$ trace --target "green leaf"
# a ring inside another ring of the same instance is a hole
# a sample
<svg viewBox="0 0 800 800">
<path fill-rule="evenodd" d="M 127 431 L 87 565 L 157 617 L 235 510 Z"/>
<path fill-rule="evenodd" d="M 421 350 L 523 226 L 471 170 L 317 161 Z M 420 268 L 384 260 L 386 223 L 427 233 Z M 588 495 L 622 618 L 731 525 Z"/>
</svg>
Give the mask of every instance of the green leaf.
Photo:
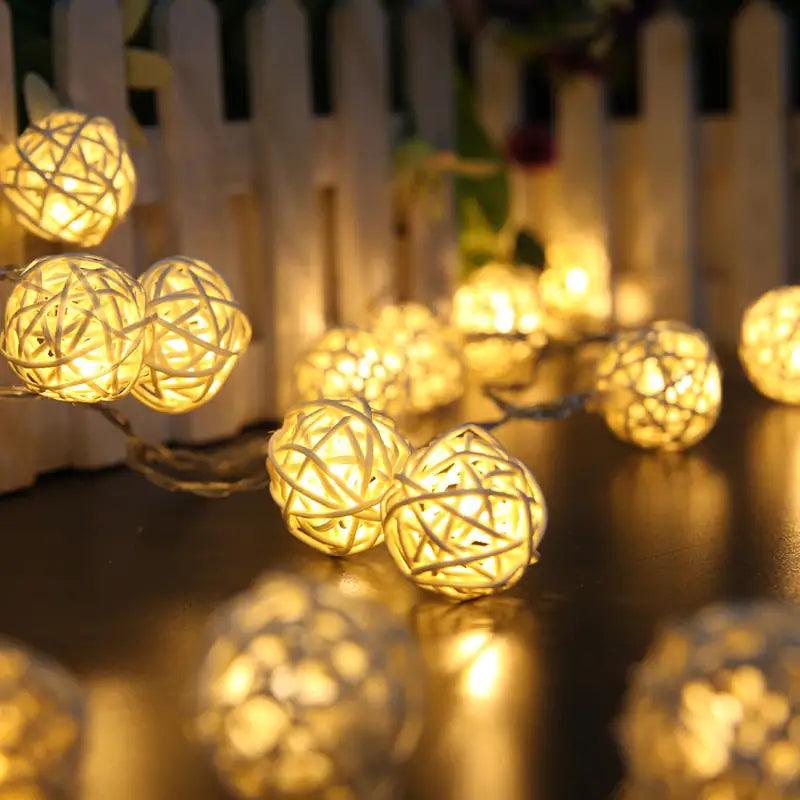
<svg viewBox="0 0 800 800">
<path fill-rule="evenodd" d="M 500 257 L 502 249 L 501 235 L 490 226 L 477 202 L 472 199 L 467 201 L 463 210 L 465 223 L 461 228 L 459 234 L 459 245 L 463 268 L 466 273 Z"/>
<path fill-rule="evenodd" d="M 26 74 L 23 85 L 23 91 L 28 118 L 31 124 L 37 122 L 53 111 L 62 107 L 54 91 L 40 75 L 31 72 Z"/>
<path fill-rule="evenodd" d="M 121 9 L 122 13 L 122 24 L 123 40 L 126 42 L 130 41 L 137 32 L 143 23 L 150 6 L 152 0 L 123 0 Z"/>
<path fill-rule="evenodd" d="M 128 47 L 126 51 L 126 61 L 128 86 L 135 89 L 155 89 L 164 87 L 171 81 L 173 73 L 169 60 L 162 55 L 142 48 Z"/>
<path fill-rule="evenodd" d="M 513 254 L 513 259 L 516 264 L 525 264 L 540 268 L 544 267 L 545 261 L 545 255 L 544 248 L 540 241 L 529 231 L 525 229 L 520 229 L 517 234 Z"/>
</svg>

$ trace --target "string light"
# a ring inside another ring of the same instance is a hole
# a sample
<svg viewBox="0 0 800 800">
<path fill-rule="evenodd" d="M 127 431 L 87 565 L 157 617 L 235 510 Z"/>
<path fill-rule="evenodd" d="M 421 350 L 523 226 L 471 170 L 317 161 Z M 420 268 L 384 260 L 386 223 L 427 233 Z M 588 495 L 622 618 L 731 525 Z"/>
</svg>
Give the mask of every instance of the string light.
<svg viewBox="0 0 800 800">
<path fill-rule="evenodd" d="M 234 299 L 228 286 L 222 277 L 204 261 L 178 256 L 164 259 L 152 265 L 140 278 L 146 294 L 148 316 L 153 318 L 148 334 L 143 368 L 133 389 L 134 397 L 149 407 L 165 413 L 184 413 L 205 404 L 217 394 L 247 348 L 252 333 L 248 319 Z"/>
<path fill-rule="evenodd" d="M 228 787 L 244 798 L 331 798 L 374 797 L 387 772 L 407 758 L 417 741 L 419 706 L 417 656 L 407 632 L 381 606 L 293 576 L 270 575 L 218 613 L 199 678 L 196 730 L 212 754 L 214 765 Z"/>
<path fill-rule="evenodd" d="M 785 286 L 768 291 L 746 309 L 742 321 L 739 348 L 739 356 L 746 373 L 753 384 L 762 394 L 777 401 L 796 404 L 800 402 L 800 286 Z"/>
<path fill-rule="evenodd" d="M 392 483 L 383 500 L 383 524 L 389 551 L 401 571 L 422 588 L 459 600 L 490 594 L 509 588 L 519 580 L 528 565 L 538 560 L 538 548 L 546 526 L 546 509 L 541 490 L 527 467 L 509 455 L 493 436 L 473 425 L 466 425 L 444 434 L 414 453 Z"/>
<path fill-rule="evenodd" d="M 680 322 L 660 321 L 649 327 L 619 333 L 610 341 L 598 364 L 596 376 L 596 402 L 610 429 L 621 439 L 644 448 L 657 448 L 667 450 L 681 450 L 694 444 L 707 435 L 716 422 L 721 407 L 721 374 L 714 351 L 703 333 Z"/>
<path fill-rule="evenodd" d="M 458 347 L 457 334 L 433 315 L 427 307 L 416 303 L 406 303 L 401 305 L 385 306 L 375 317 L 372 328 L 377 339 L 389 348 L 403 353 L 407 361 L 407 370 L 410 381 L 409 402 L 412 412 L 421 413 L 450 404 L 463 395 L 465 387 L 465 369 Z"/>
<path fill-rule="evenodd" d="M 272 496 L 283 511 L 284 520 L 290 532 L 309 545 L 328 554 L 341 556 L 361 552 L 378 544 L 384 539 L 380 511 L 380 502 L 393 477 L 404 466 L 411 447 L 397 432 L 393 420 L 370 407 L 365 400 L 322 400 L 296 406 L 286 414 L 282 427 L 270 438 L 267 462 Z"/>
<path fill-rule="evenodd" d="M 78 685 L 63 669 L 0 637 L 0 797 L 12 800 L 33 800 L 76 796 L 78 789 L 81 743 L 84 718 L 84 700 Z"/>
<path fill-rule="evenodd" d="M 102 257 L 78 254 L 45 256 L 32 262 L 21 274 L 6 303 L 3 350 L 11 368 L 31 392 L 62 401 L 88 403 L 115 400 L 130 390 L 142 366 L 145 310 L 144 290 L 128 273 Z"/>
<path fill-rule="evenodd" d="M 295 383 L 297 399 L 304 402 L 329 397 L 335 399 L 364 398 L 375 410 L 401 414 L 407 407 L 410 388 L 405 359 L 400 351 L 379 342 L 373 334 L 358 328 L 344 327 L 330 329 L 299 359 L 295 367 Z"/>
<path fill-rule="evenodd" d="M 795 607 L 773 603 L 757 603 L 749 605 L 716 606 L 704 610 L 688 622 L 672 626 L 657 640 L 633 676 L 620 728 L 631 784 L 628 796 L 640 800 L 688 800 L 696 798 L 789 798 L 800 796 L 800 685 L 797 680 L 800 645 L 800 615 Z"/>
<path fill-rule="evenodd" d="M 38 236 L 48 240 L 90 246 L 100 243 L 127 212 L 133 201 L 136 188 L 136 175 L 125 144 L 110 121 L 104 117 L 90 116 L 74 110 L 58 110 L 52 112 L 26 129 L 19 138 L 0 153 L 0 188 L 13 209 L 20 224 Z"/>
</svg>

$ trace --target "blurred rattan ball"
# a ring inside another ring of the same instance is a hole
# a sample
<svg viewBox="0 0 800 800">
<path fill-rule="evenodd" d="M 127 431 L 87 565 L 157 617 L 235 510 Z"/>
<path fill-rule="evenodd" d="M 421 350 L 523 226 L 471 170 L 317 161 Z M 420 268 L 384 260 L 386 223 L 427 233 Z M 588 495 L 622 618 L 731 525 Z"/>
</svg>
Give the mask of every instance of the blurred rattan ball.
<svg viewBox="0 0 800 800">
<path fill-rule="evenodd" d="M 376 315 L 372 330 L 377 339 L 392 349 L 399 351 L 405 356 L 410 384 L 409 402 L 411 410 L 417 413 L 423 413 L 455 401 L 463 395 L 465 388 L 465 368 L 459 350 L 457 333 L 442 322 L 425 306 L 415 303 L 407 303 L 399 305 L 386 306 Z"/>
<path fill-rule="evenodd" d="M 133 394 L 140 402 L 160 412 L 183 413 L 203 405 L 217 394 L 247 348 L 252 333 L 248 319 L 234 299 L 226 282 L 211 266 L 200 260 L 177 256 L 164 259 L 152 265 L 141 278 L 146 294 L 148 316 L 154 319 L 149 330 L 143 368 L 133 389 Z"/>
<path fill-rule="evenodd" d="M 800 614 L 796 607 L 767 602 L 706 608 L 689 621 L 670 627 L 658 639 L 633 675 L 619 729 L 628 767 L 631 800 L 691 800 L 723 798 L 727 800 L 792 800 L 800 796 Z"/>
<path fill-rule="evenodd" d="M 141 370 L 143 356 L 145 301 L 142 286 L 124 270 L 104 258 L 80 254 L 50 255 L 36 260 L 24 270 L 12 290 L 6 305 L 3 350 L 11 368 L 31 391 L 57 400 L 91 403 L 114 400 L 128 393 Z"/>
<path fill-rule="evenodd" d="M 596 390 L 599 407 L 610 429 L 621 439 L 641 447 L 679 451 L 696 443 L 708 434 L 716 422 L 721 406 L 721 372 L 714 352 L 704 333 L 680 322 L 660 320 L 647 327 L 619 333 L 609 343 L 598 364 L 596 375 Z"/>
<path fill-rule="evenodd" d="M 85 708 L 83 696 L 75 680 L 58 666 L 5 639 L 0 638 L 0 797 L 4 800 L 67 800 L 77 794 Z"/>
<path fill-rule="evenodd" d="M 110 120 L 72 110 L 55 110 L 27 128 L 14 144 L 7 146 L 0 154 L 0 186 L 5 197 L 12 206 L 20 223 L 37 236 L 50 240 L 90 246 L 100 243 L 129 210 L 136 191 L 136 174 L 126 146 Z"/>
<path fill-rule="evenodd" d="M 303 798 L 307 800 L 358 800 L 375 797 L 387 774 L 409 756 L 417 740 L 419 712 L 417 655 L 407 631 L 379 605 L 345 595 L 329 586 L 286 575 L 271 575 L 219 612 L 199 678 L 197 731 L 209 749 L 219 775 L 237 795 L 246 798 Z"/>
<path fill-rule="evenodd" d="M 399 414 L 407 409 L 410 388 L 406 360 L 398 349 L 381 342 L 370 332 L 353 327 L 331 328 L 295 364 L 295 383 L 297 400 L 304 401 L 323 399 L 340 399 L 363 398 L 376 410 Z"/>
<path fill-rule="evenodd" d="M 287 412 L 282 427 L 270 438 L 267 462 L 272 496 L 281 509 L 289 531 L 307 544 L 330 555 L 348 555 L 369 549 L 384 540 L 379 505 L 394 476 L 405 464 L 410 448 L 389 417 L 374 410 L 363 400 L 322 400 L 295 406 Z"/>
<path fill-rule="evenodd" d="M 800 286 L 784 286 L 767 292 L 746 309 L 742 321 L 739 348 L 740 360 L 750 380 L 762 394 L 777 401 L 796 404 L 800 402 Z"/>
<path fill-rule="evenodd" d="M 460 600 L 491 594 L 509 588 L 520 579 L 528 565 L 539 560 L 538 547 L 546 528 L 546 507 L 540 488 L 527 467 L 509 455 L 495 438 L 476 426 L 465 425 L 442 435 L 423 448 L 413 453 L 386 493 L 382 506 L 384 530 L 389 551 L 402 572 L 422 588 Z"/>
</svg>

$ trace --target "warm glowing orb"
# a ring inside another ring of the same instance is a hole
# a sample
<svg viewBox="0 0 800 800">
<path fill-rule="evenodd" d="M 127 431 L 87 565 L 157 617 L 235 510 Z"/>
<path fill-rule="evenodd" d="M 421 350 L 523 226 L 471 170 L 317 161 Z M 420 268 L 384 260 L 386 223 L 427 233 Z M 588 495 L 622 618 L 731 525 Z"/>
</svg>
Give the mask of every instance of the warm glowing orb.
<svg viewBox="0 0 800 800">
<path fill-rule="evenodd" d="M 397 413 L 407 410 L 410 387 L 406 361 L 401 351 L 380 341 L 370 332 L 358 328 L 345 327 L 329 329 L 295 364 L 295 383 L 297 400 L 308 401 L 322 398 L 335 399 L 364 398 L 376 410 Z"/>
<path fill-rule="evenodd" d="M 750 380 L 762 394 L 778 401 L 795 404 L 800 403 L 800 286 L 785 286 L 768 291 L 747 308 L 742 321 L 739 348 L 740 360 Z"/>
<path fill-rule="evenodd" d="M 495 438 L 476 426 L 466 425 L 437 437 L 427 446 L 413 453 L 386 493 L 383 503 L 383 520 L 388 549 L 401 571 L 422 588 L 460 600 L 494 593 L 508 588 L 518 581 L 529 564 L 538 561 L 538 547 L 546 527 L 546 507 L 540 488 L 527 467 L 509 455 Z"/>
<path fill-rule="evenodd" d="M 271 575 L 218 612 L 199 678 L 196 729 L 211 753 L 216 770 L 236 795 L 246 798 L 377 798 L 378 784 L 409 755 L 418 737 L 419 691 L 417 655 L 407 631 L 379 605 L 341 593 L 333 587 L 286 575 Z"/>
<path fill-rule="evenodd" d="M 800 648 L 800 615 L 795 607 L 773 603 L 709 607 L 685 623 L 672 626 L 661 635 L 633 675 L 620 730 L 629 772 L 630 800 L 690 800 L 712 798 L 788 800 L 800 796 L 800 684 L 797 680 Z"/>
<path fill-rule="evenodd" d="M 125 271 L 108 260 L 95 256 L 76 254 L 44 256 L 32 262 L 23 272 L 12 290 L 6 305 L 3 350 L 11 368 L 31 391 L 58 400 L 90 403 L 115 400 L 129 392 L 142 367 L 145 311 L 144 292 L 140 284 Z"/>
<path fill-rule="evenodd" d="M 405 463 L 411 448 L 388 417 L 374 410 L 363 400 L 322 400 L 295 406 L 286 414 L 282 427 L 270 438 L 267 462 L 272 496 L 283 511 L 284 520 L 290 532 L 309 545 L 330 555 L 348 555 L 369 549 L 383 541 L 380 503 L 392 479 Z"/>
<path fill-rule="evenodd" d="M 103 117 L 90 116 L 74 110 L 58 110 L 52 112 L 26 129 L 14 144 L 8 145 L 0 154 L 0 189 L 13 208 L 19 222 L 36 235 L 49 240 L 88 246 L 99 244 L 130 209 L 136 191 L 136 175 L 124 141 L 119 136 L 111 121 Z"/>
<path fill-rule="evenodd" d="M 143 369 L 133 389 L 133 395 L 144 404 L 158 411 L 170 413 L 184 413 L 200 406 L 212 399 L 219 391 L 249 344 L 251 329 L 248 319 L 234 299 L 226 282 L 213 268 L 203 261 L 177 256 L 164 259 L 151 266 L 141 279 L 147 297 L 147 315 L 153 319 L 148 335 Z"/>
<path fill-rule="evenodd" d="M 423 413 L 450 403 L 462 396 L 465 388 L 465 367 L 459 351 L 457 334 L 440 320 L 425 306 L 415 303 L 404 304 L 384 307 L 375 317 L 372 328 L 376 338 L 390 348 L 402 352 L 407 362 L 407 372 L 410 380 L 409 401 L 411 411 Z"/>
<path fill-rule="evenodd" d="M 641 447 L 671 450 L 681 450 L 696 443 L 709 433 L 716 422 L 721 406 L 721 372 L 714 352 L 704 333 L 679 322 L 661 321 L 646 327 L 617 334 L 608 345 L 598 364 L 595 384 L 598 406 L 610 429 L 621 439 Z"/>
</svg>

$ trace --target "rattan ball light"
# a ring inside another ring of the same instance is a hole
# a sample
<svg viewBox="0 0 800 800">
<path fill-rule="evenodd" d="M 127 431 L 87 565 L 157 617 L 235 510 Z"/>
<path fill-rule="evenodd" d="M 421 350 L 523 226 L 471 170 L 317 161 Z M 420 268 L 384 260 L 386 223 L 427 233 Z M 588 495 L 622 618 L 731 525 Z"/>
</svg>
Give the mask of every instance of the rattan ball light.
<svg viewBox="0 0 800 800">
<path fill-rule="evenodd" d="M 800 614 L 795 606 L 767 602 L 706 608 L 685 623 L 671 626 L 659 637 L 633 675 L 620 727 L 630 784 L 626 797 L 637 800 L 696 800 L 700 798 L 730 798 L 734 800 L 789 800 L 800 796 Z"/>
<path fill-rule="evenodd" d="M 226 282 L 211 266 L 200 260 L 177 256 L 164 259 L 152 265 L 141 278 L 147 298 L 147 314 L 153 319 L 148 335 L 143 368 L 133 389 L 133 396 L 147 406 L 161 412 L 184 413 L 203 405 L 217 394 L 249 345 L 251 329 L 248 319 L 234 299 Z"/>
<path fill-rule="evenodd" d="M 795 404 L 800 403 L 800 286 L 785 286 L 768 291 L 746 309 L 742 320 L 739 346 L 740 360 L 750 380 L 761 393 L 770 398 L 782 402 Z"/>
<path fill-rule="evenodd" d="M 354 327 L 330 328 L 295 364 L 295 388 L 298 401 L 309 401 L 323 398 L 336 399 L 363 398 L 376 410 L 391 413 L 401 413 L 407 409 L 410 385 L 406 367 L 406 360 L 398 349 L 381 342 L 370 332 Z"/>
<path fill-rule="evenodd" d="M 33 261 L 22 273 L 12 290 L 6 305 L 3 350 L 11 368 L 32 392 L 62 401 L 91 403 L 115 400 L 130 390 L 142 366 L 145 319 L 145 297 L 141 285 L 124 270 L 104 258 L 81 254 L 50 255 Z"/>
<path fill-rule="evenodd" d="M 411 410 L 417 413 L 423 413 L 453 402 L 463 395 L 465 387 L 465 366 L 460 354 L 457 333 L 442 322 L 426 307 L 417 303 L 405 303 L 400 305 L 385 306 L 375 317 L 372 330 L 378 340 L 392 349 L 400 351 L 406 358 L 408 375 L 410 380 L 409 403 Z"/>
<path fill-rule="evenodd" d="M 0 187 L 22 225 L 39 237 L 86 246 L 97 245 L 125 215 L 133 202 L 136 188 L 136 175 L 126 147 L 110 120 L 72 110 L 56 110 L 31 125 L 19 138 L 0 153 Z"/>
<path fill-rule="evenodd" d="M 596 375 L 597 404 L 609 427 L 619 438 L 643 448 L 681 450 L 694 444 L 708 434 L 716 422 L 721 406 L 721 372 L 714 352 L 704 333 L 680 322 L 660 321 L 648 327 L 620 333 L 609 343 L 598 364 Z"/>
<path fill-rule="evenodd" d="M 398 432 L 390 418 L 374 410 L 363 400 L 321 400 L 295 406 L 286 414 L 282 427 L 270 438 L 267 462 L 272 496 L 281 508 L 285 522 L 290 532 L 309 545 L 328 554 L 341 556 L 361 552 L 378 544 L 384 539 L 380 511 L 380 502 L 393 477 L 403 467 L 411 448 Z"/>
<path fill-rule="evenodd" d="M 57 665 L 8 640 L 0 638 L 0 798 L 30 800 L 75 797 L 78 789 L 80 760 L 85 710 L 84 698 L 75 680 Z"/>
<path fill-rule="evenodd" d="M 346 595 L 332 587 L 293 576 L 271 574 L 219 612 L 211 630 L 211 641 L 199 675 L 196 728 L 202 741 L 207 745 L 218 773 L 235 794 L 247 798 L 303 798 L 307 800 L 330 800 L 378 797 L 384 777 L 409 755 L 418 735 L 419 703 L 417 653 L 407 632 L 380 605 Z"/>
<path fill-rule="evenodd" d="M 509 588 L 520 579 L 528 565 L 539 560 L 538 547 L 546 527 L 546 505 L 539 486 L 526 466 L 508 454 L 493 436 L 473 425 L 465 425 L 442 435 L 411 455 L 404 469 L 396 476 L 384 498 L 382 506 L 383 522 L 388 549 L 401 571 L 422 588 L 460 600 L 491 594 Z"/>
</svg>

